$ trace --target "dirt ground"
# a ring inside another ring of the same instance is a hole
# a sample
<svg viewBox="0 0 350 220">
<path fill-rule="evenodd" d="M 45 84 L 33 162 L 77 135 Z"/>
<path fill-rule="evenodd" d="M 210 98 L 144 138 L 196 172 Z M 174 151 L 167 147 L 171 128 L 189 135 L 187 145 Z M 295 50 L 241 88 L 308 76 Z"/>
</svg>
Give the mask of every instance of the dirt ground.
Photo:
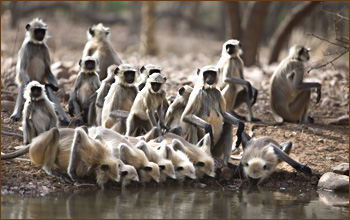
<svg viewBox="0 0 350 220">
<path fill-rule="evenodd" d="M 255 116 L 263 121 L 256 123 L 246 122 L 246 132 L 255 137 L 269 136 L 278 142 L 293 141 L 293 147 L 291 157 L 318 172 L 323 173 L 331 171 L 333 167 L 345 162 L 349 163 L 349 125 L 328 125 L 330 121 L 348 113 L 349 107 L 349 76 L 348 61 L 340 61 L 336 69 L 332 68 L 315 70 L 306 76 L 306 80 L 320 82 L 322 86 L 322 100 L 315 105 L 316 93 L 312 93 L 312 101 L 310 105 L 310 115 L 314 117 L 315 123 L 311 124 L 284 123 L 280 125 L 275 125 L 268 102 L 269 98 L 268 91 L 269 79 L 276 65 L 269 66 L 245 68 L 245 76 L 259 91 L 258 100 L 254 107 Z M 158 32 L 158 39 L 162 42 L 159 50 L 160 54 L 154 57 L 142 56 L 135 50 L 135 46 L 128 42 L 127 27 L 119 26 L 111 26 L 111 39 L 114 47 L 123 61 L 139 66 L 151 63 L 161 66 L 168 79 L 166 92 L 170 100 L 176 95 L 177 89 L 186 84 L 194 85 L 197 68 L 216 63 L 220 56 L 222 42 L 203 38 L 197 39 L 195 35 L 183 36 L 174 36 L 166 27 Z M 39 167 L 31 163 L 27 154 L 13 160 L 7 160 L 1 161 L 1 193 L 17 192 L 22 193 L 46 193 L 54 191 L 96 190 L 97 186 L 78 186 L 72 183 L 67 183 L 57 178 L 46 175 Z M 7 13 L 1 17 L 1 47 L 2 51 L 1 60 L 1 130 L 21 134 L 21 122 L 12 122 L 9 118 L 12 112 L 17 93 L 17 87 L 14 83 L 14 67 L 16 63 L 16 56 L 11 60 L 13 52 L 17 53 L 24 36 L 24 27 L 27 21 L 21 21 L 17 42 L 13 38 L 18 30 L 10 30 Z M 52 38 L 48 40 L 53 63 L 61 61 L 62 69 L 68 72 L 68 76 L 76 74 L 77 66 L 83 48 L 86 41 L 86 31 L 90 24 L 78 27 L 69 21 L 65 21 L 66 26 L 52 18 L 47 20 Z M 284 162 L 278 166 L 278 170 L 261 185 L 277 188 L 284 187 L 292 187 L 316 189 L 318 180 L 318 176 L 307 176 L 296 172 Z M 57 93 L 63 107 L 67 110 L 67 99 L 75 78 L 59 78 L 60 89 Z M 20 138 L 1 135 L 1 152 L 6 153 L 13 152 L 15 146 L 23 145 Z M 206 184 L 216 183 L 224 186 L 235 187 L 242 181 L 238 180 L 224 181 L 219 174 L 217 180 L 204 180 Z M 238 112 L 242 115 L 247 114 L 244 105 Z M 197 183 L 193 186 L 203 187 L 205 185 Z M 232 162 L 238 165 L 238 160 Z M 67 40 L 63 45 L 62 39 Z"/>
</svg>

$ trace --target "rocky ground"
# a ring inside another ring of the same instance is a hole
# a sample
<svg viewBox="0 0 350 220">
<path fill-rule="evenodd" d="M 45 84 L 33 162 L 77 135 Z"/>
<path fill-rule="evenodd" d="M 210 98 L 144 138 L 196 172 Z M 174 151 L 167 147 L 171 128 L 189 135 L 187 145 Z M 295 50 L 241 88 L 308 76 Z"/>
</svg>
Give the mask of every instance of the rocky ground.
<svg viewBox="0 0 350 220">
<path fill-rule="evenodd" d="M 293 141 L 293 148 L 290 156 L 301 163 L 306 164 L 319 174 L 331 171 L 333 167 L 349 161 L 349 131 L 348 120 L 346 125 L 332 125 L 328 123 L 348 113 L 349 105 L 349 76 L 348 63 L 343 62 L 336 69 L 332 68 L 315 70 L 306 76 L 306 80 L 320 82 L 322 86 L 322 100 L 315 105 L 316 93 L 312 93 L 312 101 L 310 107 L 310 115 L 314 117 L 315 123 L 311 124 L 284 123 L 280 125 L 275 124 L 268 102 L 269 98 L 268 91 L 269 79 L 276 65 L 246 68 L 245 73 L 246 78 L 259 90 L 258 100 L 254 107 L 255 117 L 260 118 L 262 122 L 254 123 L 246 122 L 246 132 L 255 137 L 269 136 L 279 142 Z M 159 37 L 163 40 L 163 47 L 159 55 L 154 57 L 142 56 L 130 48 L 123 48 L 119 45 L 127 39 L 125 27 L 111 28 L 111 36 L 121 36 L 115 41 L 115 47 L 121 58 L 125 62 L 139 66 L 151 63 L 161 66 L 168 79 L 166 89 L 169 100 L 173 98 L 180 86 L 186 84 L 193 85 L 196 78 L 195 70 L 209 64 L 215 64 L 219 58 L 222 42 L 213 40 L 199 41 L 192 37 L 183 37 L 177 39 L 169 34 L 159 33 Z M 41 192 L 45 193 L 60 190 L 66 191 L 77 190 L 95 190 L 97 186 L 78 186 L 47 175 L 37 166 L 31 163 L 27 155 L 13 160 L 7 160 L 1 161 L 1 187 L 2 193 L 12 192 L 29 193 Z M 63 107 L 67 111 L 69 94 L 75 79 L 78 68 L 77 63 L 85 42 L 85 35 L 86 28 L 77 28 L 75 32 L 68 32 L 63 28 L 59 30 L 58 23 L 53 21 L 51 25 L 53 38 L 48 41 L 51 49 L 52 63 L 52 69 L 59 82 L 60 89 L 57 93 Z M 11 35 L 17 32 L 8 28 L 7 17 L 2 17 L 1 34 L 2 53 L 1 58 L 1 130 L 21 134 L 21 122 L 12 122 L 9 118 L 13 110 L 18 88 L 14 83 L 14 70 L 16 62 L 16 56 L 12 56 L 13 50 L 17 51 L 23 39 L 23 30 L 20 29 L 16 45 Z M 295 172 L 291 167 L 284 163 L 278 166 L 278 170 L 261 185 L 278 188 L 283 187 L 292 187 L 316 189 L 319 177 L 318 175 L 308 176 Z M 1 135 L 1 152 L 6 153 L 13 152 L 16 146 L 23 145 L 20 138 Z M 217 184 L 222 186 L 235 187 L 241 184 L 241 180 L 225 180 L 225 175 L 218 170 L 218 176 L 216 180 L 205 180 L 204 184 Z M 61 42 L 59 36 L 64 36 L 68 43 L 59 48 Z M 242 114 L 247 114 L 244 106 L 238 112 Z M 203 184 L 191 183 L 195 186 L 203 187 Z M 80 34 L 80 40 L 73 37 Z M 167 53 L 163 51 L 176 51 L 171 53 Z M 232 162 L 238 165 L 238 160 Z M 20 25 L 25 26 L 24 20 Z M 207 45 L 203 49 L 202 45 Z M 183 51 L 179 50 L 183 46 Z"/>
</svg>

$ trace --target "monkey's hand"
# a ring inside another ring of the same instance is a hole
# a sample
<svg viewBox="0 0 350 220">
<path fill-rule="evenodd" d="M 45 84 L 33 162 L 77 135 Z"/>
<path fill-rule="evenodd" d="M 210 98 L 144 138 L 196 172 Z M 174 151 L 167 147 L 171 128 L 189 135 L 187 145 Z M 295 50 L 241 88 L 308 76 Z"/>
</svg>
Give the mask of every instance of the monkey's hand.
<svg viewBox="0 0 350 220">
<path fill-rule="evenodd" d="M 244 124 L 243 122 L 239 122 L 236 134 L 237 138 L 236 142 L 236 146 L 234 147 L 238 148 L 241 143 L 242 139 L 242 134 L 244 130 L 245 125 Z"/>
<path fill-rule="evenodd" d="M 161 128 L 165 130 L 167 132 L 170 130 L 169 127 L 165 126 L 167 125 L 162 125 Z"/>
<path fill-rule="evenodd" d="M 302 165 L 299 169 L 299 171 L 303 172 L 303 173 L 311 175 L 312 173 L 311 167 L 310 169 L 307 165 Z"/>
<path fill-rule="evenodd" d="M 12 115 L 10 117 L 13 122 L 17 122 L 17 121 L 21 120 L 21 116 L 16 114 Z"/>
<path fill-rule="evenodd" d="M 213 148 L 214 144 L 214 140 L 212 128 L 211 124 L 207 124 L 205 127 L 205 133 L 209 133 L 211 141 L 211 145 Z"/>
<path fill-rule="evenodd" d="M 321 88 L 317 88 L 316 92 L 317 92 L 316 104 L 320 101 L 321 97 Z"/>
</svg>

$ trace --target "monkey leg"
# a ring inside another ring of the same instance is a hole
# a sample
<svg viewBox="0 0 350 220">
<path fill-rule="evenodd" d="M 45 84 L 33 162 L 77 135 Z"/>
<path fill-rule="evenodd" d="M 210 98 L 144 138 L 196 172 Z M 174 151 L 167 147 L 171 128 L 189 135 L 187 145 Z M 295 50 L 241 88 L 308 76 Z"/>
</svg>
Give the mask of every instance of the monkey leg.
<svg viewBox="0 0 350 220">
<path fill-rule="evenodd" d="M 48 97 L 51 101 L 55 103 L 56 109 L 58 112 L 60 116 L 60 124 L 64 126 L 67 126 L 70 122 L 68 117 L 65 112 L 61 106 L 61 105 L 55 94 L 53 92 L 52 88 L 48 86 L 46 86 L 46 90 L 48 95 Z"/>
<path fill-rule="evenodd" d="M 21 118 L 21 111 L 23 104 L 23 97 L 24 91 L 26 84 L 23 82 L 22 82 L 18 93 L 16 102 L 13 114 L 10 117 L 14 122 L 19 121 Z"/>
<path fill-rule="evenodd" d="M 252 122 L 256 122 L 261 120 L 253 117 L 253 113 L 252 106 L 255 104 L 257 96 L 257 91 L 256 89 L 252 87 L 253 91 L 253 100 L 250 100 L 248 94 L 247 89 L 245 88 L 241 90 L 237 93 L 237 97 L 234 104 L 233 109 L 232 107 L 232 114 L 236 117 L 241 120 L 246 120 L 246 118 L 237 114 L 233 110 L 239 108 L 244 102 L 247 106 L 248 112 L 248 121 Z"/>
<path fill-rule="evenodd" d="M 198 130 L 197 126 L 192 124 L 188 124 L 187 126 L 188 126 L 185 132 L 184 133 L 184 139 L 185 139 L 189 142 L 193 144 L 197 144 L 198 142 L 198 133 L 197 129 Z"/>
<path fill-rule="evenodd" d="M 101 108 L 96 105 L 95 104 L 96 118 L 96 122 L 97 126 L 101 126 L 102 124 L 102 108 Z"/>
<path fill-rule="evenodd" d="M 126 119 L 122 119 L 120 118 L 118 119 L 117 119 L 114 125 L 112 125 L 111 129 L 123 135 L 126 133 Z"/>
<path fill-rule="evenodd" d="M 216 144 L 212 149 L 211 152 L 213 156 L 219 157 L 223 158 L 224 161 L 227 166 L 229 160 L 232 148 L 233 137 L 232 133 L 233 127 L 232 129 L 232 124 L 225 122 L 223 126 L 222 134 L 221 134 L 220 138 Z"/>
<path fill-rule="evenodd" d="M 233 84 L 229 84 L 225 86 L 225 87 L 222 91 L 222 93 L 225 99 L 226 103 L 226 109 L 229 110 L 233 109 L 234 106 L 236 102 L 237 96 L 237 88 Z"/>
<path fill-rule="evenodd" d="M 182 136 L 182 127 L 180 126 L 176 126 L 172 128 L 168 131 L 175 134 L 179 136 Z"/>
<path fill-rule="evenodd" d="M 29 155 L 32 162 L 38 165 L 41 165 L 43 170 L 47 173 L 47 174 L 52 175 L 52 169 L 55 163 L 57 156 L 59 144 L 59 135 L 60 137 L 59 131 L 57 128 L 53 128 L 48 131 L 42 134 L 35 139 L 31 144 L 31 146 L 29 150 Z"/>
<path fill-rule="evenodd" d="M 134 115 L 130 115 L 132 116 L 128 115 L 130 116 L 127 119 L 127 123 L 126 136 L 133 136 L 133 137 L 137 136 L 136 133 L 139 126 L 136 123 L 136 117 L 138 116 Z"/>
<path fill-rule="evenodd" d="M 282 116 L 285 120 L 293 122 L 299 121 L 304 123 L 307 115 L 308 107 L 310 102 L 310 98 L 311 92 L 308 88 L 308 90 L 305 90 L 298 95 L 297 97 L 289 106 L 288 113 L 290 114 L 285 115 L 285 117 Z"/>
</svg>

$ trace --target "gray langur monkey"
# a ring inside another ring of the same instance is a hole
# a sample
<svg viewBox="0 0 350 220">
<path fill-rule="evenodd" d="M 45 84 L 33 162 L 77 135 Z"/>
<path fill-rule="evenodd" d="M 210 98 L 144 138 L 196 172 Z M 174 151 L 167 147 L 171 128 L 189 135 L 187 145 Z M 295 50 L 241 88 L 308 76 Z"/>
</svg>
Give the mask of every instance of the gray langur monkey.
<svg viewBox="0 0 350 220">
<path fill-rule="evenodd" d="M 146 133 L 154 127 L 158 127 L 160 130 L 164 128 L 164 129 L 169 130 L 165 125 L 163 119 L 163 104 L 166 97 L 166 92 L 162 89 L 166 81 L 166 77 L 159 73 L 155 73 L 150 75 L 147 81 L 146 87 L 139 92 L 136 97 L 130 111 L 129 115 L 127 119 L 127 127 L 126 136 L 138 136 L 142 133 Z M 155 112 L 156 110 L 159 120 L 159 125 L 155 118 Z"/>
<path fill-rule="evenodd" d="M 25 87 L 24 97 L 26 100 L 23 111 L 23 119 L 22 123 L 23 127 L 23 141 L 25 145 L 31 143 L 32 139 L 42 133 L 49 130 L 54 127 L 58 127 L 58 119 L 55 111 L 55 107 L 54 103 L 49 100 L 45 92 L 45 86 L 36 81 L 32 81 Z"/>
<path fill-rule="evenodd" d="M 253 117 L 253 112 L 252 107 L 256 101 L 258 92 L 248 81 L 244 79 L 243 72 L 244 65 L 243 60 L 239 57 L 240 49 L 240 41 L 233 39 L 226 41 L 223 45 L 221 57 L 216 67 L 220 69 L 222 82 L 221 89 L 226 102 L 227 111 L 231 113 L 235 116 L 240 119 L 245 120 L 245 117 L 240 116 L 234 112 L 234 109 L 237 109 L 241 104 L 246 103 L 249 115 L 248 121 L 259 121 L 261 120 Z"/>
<path fill-rule="evenodd" d="M 128 64 L 122 64 L 115 68 L 114 72 L 115 76 L 115 83 L 111 87 L 107 96 L 106 96 L 102 111 L 102 126 L 112 129 L 121 134 L 125 134 L 126 130 L 126 119 L 135 99 L 137 95 L 138 91 L 134 83 L 137 77 L 137 68 L 134 67 Z M 122 117 L 117 113 L 125 114 L 126 117 Z"/>
<path fill-rule="evenodd" d="M 189 97 L 193 89 L 191 86 L 185 85 L 178 90 L 178 93 L 174 101 L 169 107 L 166 113 L 165 120 L 165 125 L 170 128 L 168 129 L 174 128 L 178 126 L 182 127 L 181 116 L 188 102 Z"/>
<path fill-rule="evenodd" d="M 105 26 L 101 23 L 91 26 L 87 32 L 88 43 L 87 42 L 83 51 L 83 57 L 91 56 L 99 60 L 99 67 L 100 71 L 99 72 L 100 80 L 104 80 L 107 75 L 107 69 L 110 65 L 115 64 L 119 65 L 123 63 L 122 62 L 113 48 L 110 42 L 109 37 L 109 28 Z"/>
<path fill-rule="evenodd" d="M 244 151 L 238 167 L 234 172 L 233 176 L 234 178 L 239 177 L 239 173 L 243 174 L 244 177 L 249 179 L 252 184 L 256 184 L 260 183 L 269 176 L 275 171 L 276 167 L 280 162 L 284 161 L 298 171 L 308 174 L 312 174 L 312 171 L 309 167 L 298 162 L 289 157 L 292 147 L 292 142 L 289 141 L 281 144 L 279 144 L 274 140 L 268 137 L 263 137 L 256 139 L 251 137 L 243 131 L 242 136 L 242 145 Z"/>
<path fill-rule="evenodd" d="M 9 117 L 14 121 L 17 121 L 21 119 L 21 111 L 23 103 L 23 96 L 25 87 L 29 82 L 34 80 L 45 85 L 48 98 L 55 103 L 58 112 L 60 116 L 60 121 L 61 125 L 69 125 L 69 119 L 59 102 L 53 91 L 57 91 L 59 87 L 58 83 L 55 77 L 51 72 L 49 48 L 47 47 L 46 40 L 48 35 L 47 26 L 41 19 L 36 18 L 26 25 L 26 36 L 21 48 L 18 53 L 18 61 L 16 67 L 16 82 L 19 88 L 17 99 L 13 114 Z"/>
<path fill-rule="evenodd" d="M 205 133 L 209 133 L 211 144 L 211 152 L 213 156 L 222 157 L 227 165 L 230 156 L 232 145 L 232 124 L 238 126 L 236 135 L 237 135 L 236 147 L 238 147 L 241 141 L 241 134 L 244 129 L 244 123 L 243 123 L 233 116 L 226 112 L 226 104 L 223 96 L 217 86 L 220 81 L 220 70 L 214 66 L 206 66 L 197 70 L 197 80 L 186 107 L 182 115 L 181 120 L 184 122 L 183 133 L 186 140 L 193 144 L 197 144 L 199 140 L 204 137 Z"/>
<path fill-rule="evenodd" d="M 299 45 L 295 45 L 290 48 L 289 54 L 277 67 L 270 81 L 270 106 L 274 114 L 275 120 L 280 123 L 284 121 L 293 122 L 297 122 L 303 123 L 308 122 L 313 123 L 313 117 L 307 116 L 309 103 L 310 103 L 311 89 L 316 88 L 317 95 L 316 102 L 317 104 L 321 98 L 321 84 L 316 82 L 303 82 L 304 74 L 305 70 L 304 63 L 310 59 L 309 53 L 310 49 Z"/>
<path fill-rule="evenodd" d="M 79 61 L 80 68 L 80 72 L 79 72 L 73 88 L 70 95 L 69 104 L 69 113 L 72 117 L 74 116 L 78 118 L 75 121 L 76 124 L 86 123 L 90 124 L 94 124 L 96 117 L 95 110 L 94 106 L 90 105 L 89 109 L 84 109 L 84 107 L 91 96 L 95 94 L 96 90 L 100 87 L 100 83 L 99 76 L 97 73 L 98 69 L 98 61 L 92 57 L 88 56 L 83 58 L 83 59 Z"/>
<path fill-rule="evenodd" d="M 140 91 L 145 87 L 148 77 L 154 73 L 160 73 L 161 75 L 161 68 L 152 64 L 148 64 L 143 66 L 140 68 L 140 77 L 141 77 L 140 81 L 137 86 L 139 91 Z"/>
</svg>

